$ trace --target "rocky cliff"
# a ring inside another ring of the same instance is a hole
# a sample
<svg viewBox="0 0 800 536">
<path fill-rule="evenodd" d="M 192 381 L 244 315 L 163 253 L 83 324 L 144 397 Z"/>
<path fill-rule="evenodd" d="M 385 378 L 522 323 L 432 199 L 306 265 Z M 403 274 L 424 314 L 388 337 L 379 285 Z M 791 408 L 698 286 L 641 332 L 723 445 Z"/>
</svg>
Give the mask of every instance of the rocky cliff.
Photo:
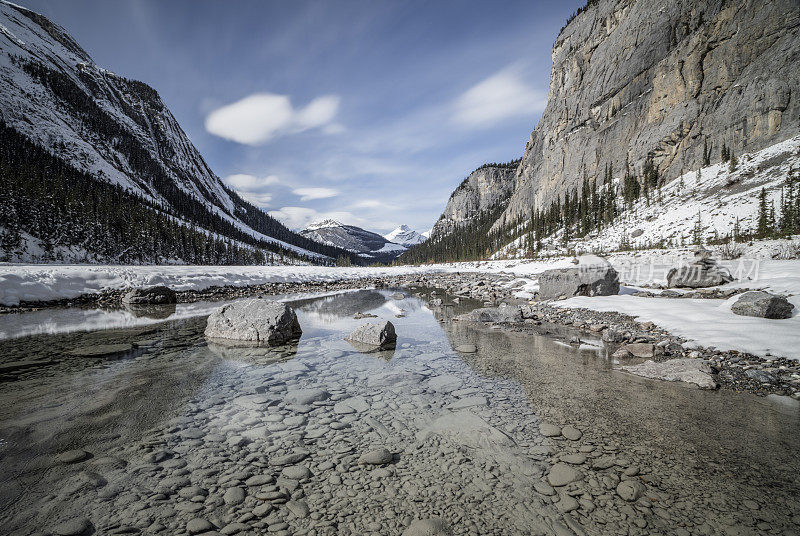
<svg viewBox="0 0 800 536">
<path fill-rule="evenodd" d="M 443 212 L 431 231 L 431 238 L 435 239 L 448 234 L 460 226 L 467 223 L 483 212 L 496 209 L 502 205 L 501 210 L 505 209 L 510 196 L 514 190 L 517 162 L 507 164 L 482 166 L 470 174 L 451 195 Z"/>
<path fill-rule="evenodd" d="M 800 2 L 796 0 L 603 0 L 594 2 L 566 25 L 555 42 L 552 52 L 553 63 L 547 108 L 525 147 L 516 178 L 516 188 L 503 215 L 494 225 L 495 230 L 531 213 L 532 207 L 543 207 L 587 177 L 601 177 L 606 164 L 612 164 L 615 177 L 623 174 L 626 161 L 638 172 L 649 158 L 667 180 L 702 166 L 704 147 L 710 147 L 711 163 L 719 160 L 723 143 L 735 152 L 754 151 L 789 138 L 800 131 Z"/>
</svg>

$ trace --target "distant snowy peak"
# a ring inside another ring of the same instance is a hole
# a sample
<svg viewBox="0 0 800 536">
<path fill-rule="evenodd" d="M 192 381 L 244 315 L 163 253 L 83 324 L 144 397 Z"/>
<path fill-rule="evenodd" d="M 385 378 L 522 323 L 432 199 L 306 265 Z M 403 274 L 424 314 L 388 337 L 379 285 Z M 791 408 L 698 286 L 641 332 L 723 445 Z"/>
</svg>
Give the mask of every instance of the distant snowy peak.
<svg viewBox="0 0 800 536">
<path fill-rule="evenodd" d="M 324 219 L 319 221 L 310 223 L 303 231 L 312 231 L 320 229 L 336 227 L 343 227 L 343 224 L 335 220 L 331 219 Z"/>
<path fill-rule="evenodd" d="M 428 237 L 423 234 L 416 232 L 406 225 L 401 225 L 383 237 L 388 241 L 408 247 L 416 245 L 425 241 Z"/>
</svg>

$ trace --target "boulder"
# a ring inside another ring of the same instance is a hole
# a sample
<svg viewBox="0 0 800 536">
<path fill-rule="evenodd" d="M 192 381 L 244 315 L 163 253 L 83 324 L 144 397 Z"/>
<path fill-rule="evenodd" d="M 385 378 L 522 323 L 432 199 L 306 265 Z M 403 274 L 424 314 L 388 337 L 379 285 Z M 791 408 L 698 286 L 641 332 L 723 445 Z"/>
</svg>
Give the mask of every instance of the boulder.
<svg viewBox="0 0 800 536">
<path fill-rule="evenodd" d="M 282 303 L 261 299 L 248 299 L 225 305 L 213 312 L 208 319 L 205 334 L 210 339 L 261 344 L 276 345 L 284 344 L 290 340 L 299 338 L 303 334 L 296 315 L 293 309 Z"/>
<path fill-rule="evenodd" d="M 697 358 L 686 358 L 682 359 L 674 359 L 658 363 L 651 360 L 635 365 L 623 366 L 622 370 L 643 377 L 667 381 L 679 381 L 694 384 L 703 389 L 715 389 L 717 385 L 712 376 L 711 368 L 704 360 Z"/>
<path fill-rule="evenodd" d="M 723 267 L 718 266 L 715 260 L 711 258 L 711 252 L 701 246 L 695 250 L 693 263 L 686 265 L 682 265 L 671 269 L 667 275 L 667 283 L 669 287 L 703 288 L 716 286 L 731 282 L 733 278 L 729 271 Z"/>
<path fill-rule="evenodd" d="M 134 289 L 126 293 L 122 299 L 122 303 L 133 305 L 153 305 L 172 304 L 176 303 L 177 299 L 175 291 L 165 286 L 154 286 L 147 288 L 140 288 Z"/>
<path fill-rule="evenodd" d="M 640 358 L 652 358 L 655 353 L 655 345 L 648 343 L 632 343 L 624 346 L 623 348 L 633 356 Z"/>
<path fill-rule="evenodd" d="M 555 299 L 563 296 L 568 298 L 576 296 L 596 296 L 615 295 L 619 293 L 620 286 L 617 271 L 603 259 L 603 262 L 581 264 L 577 267 L 548 270 L 539 275 L 539 299 Z"/>
<path fill-rule="evenodd" d="M 346 339 L 351 342 L 372 347 L 383 347 L 391 345 L 395 343 L 397 338 L 393 324 L 388 321 L 377 324 L 369 323 L 360 325 L 354 330 L 350 334 Z"/>
<path fill-rule="evenodd" d="M 791 317 L 794 306 L 785 297 L 762 291 L 750 291 L 741 294 L 731 306 L 731 311 L 738 315 L 772 319 L 786 319 Z"/>
</svg>

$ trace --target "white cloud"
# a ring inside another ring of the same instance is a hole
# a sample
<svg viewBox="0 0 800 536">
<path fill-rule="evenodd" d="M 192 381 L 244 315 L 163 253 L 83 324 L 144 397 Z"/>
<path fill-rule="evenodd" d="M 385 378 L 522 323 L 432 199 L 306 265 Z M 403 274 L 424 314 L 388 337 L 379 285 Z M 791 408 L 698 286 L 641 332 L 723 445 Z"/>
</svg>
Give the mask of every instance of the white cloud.
<svg viewBox="0 0 800 536">
<path fill-rule="evenodd" d="M 459 124 L 472 127 L 484 127 L 491 126 L 504 119 L 513 117 L 528 116 L 543 110 L 546 103 L 546 97 L 541 93 L 528 86 L 523 80 L 518 69 L 512 68 L 507 68 L 485 79 L 466 91 L 456 100 L 453 112 L 453 120 Z"/>
<path fill-rule="evenodd" d="M 301 201 L 305 201 L 330 198 L 337 196 L 339 192 L 335 189 L 320 187 L 309 187 L 305 188 L 299 188 L 292 190 L 295 195 L 301 196 Z"/>
<path fill-rule="evenodd" d="M 269 193 L 260 193 L 240 191 L 237 190 L 237 193 L 244 199 L 254 205 L 258 207 L 264 207 L 269 205 L 272 200 L 273 195 Z"/>
<path fill-rule="evenodd" d="M 276 175 L 271 175 L 262 178 L 247 174 L 234 174 L 229 176 L 225 177 L 224 182 L 233 188 L 238 190 L 251 191 L 256 190 L 265 186 L 277 184 L 279 183 L 279 179 Z"/>
<path fill-rule="evenodd" d="M 221 107 L 213 111 L 206 117 L 205 126 L 207 131 L 217 136 L 243 144 L 252 145 L 260 145 L 280 136 L 296 133 L 316 128 L 329 126 L 337 114 L 340 98 L 334 95 L 321 96 L 313 100 L 303 108 L 294 109 L 288 96 L 268 93 L 261 93 L 251 95 L 234 103 Z"/>
</svg>

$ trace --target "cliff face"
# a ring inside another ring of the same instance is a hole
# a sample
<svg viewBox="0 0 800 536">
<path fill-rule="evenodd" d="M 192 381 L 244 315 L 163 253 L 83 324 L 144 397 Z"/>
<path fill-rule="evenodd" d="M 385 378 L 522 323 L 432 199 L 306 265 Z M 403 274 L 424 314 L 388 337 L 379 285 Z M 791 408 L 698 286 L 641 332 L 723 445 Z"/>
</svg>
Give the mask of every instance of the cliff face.
<svg viewBox="0 0 800 536">
<path fill-rule="evenodd" d="M 529 214 L 534 207 L 545 208 L 554 198 L 580 184 L 584 177 L 602 177 L 605 166 L 611 163 L 615 177 L 623 175 L 626 160 L 637 173 L 650 157 L 662 176 L 671 179 L 686 171 L 702 167 L 704 139 L 711 148 L 711 162 L 719 161 L 723 143 L 738 153 L 758 150 L 800 133 L 800 4 L 799 0 L 601 0 L 573 19 L 557 38 L 552 51 L 553 64 L 547 107 L 526 145 L 516 179 L 516 186 L 507 209 L 495 224 L 495 229 Z"/>
<path fill-rule="evenodd" d="M 436 238 L 450 233 L 459 226 L 468 222 L 482 212 L 494 209 L 501 204 L 505 205 L 514 190 L 516 167 L 503 165 L 501 166 L 485 166 L 472 172 L 451 195 L 445 209 L 431 231 L 431 238 Z"/>
</svg>

